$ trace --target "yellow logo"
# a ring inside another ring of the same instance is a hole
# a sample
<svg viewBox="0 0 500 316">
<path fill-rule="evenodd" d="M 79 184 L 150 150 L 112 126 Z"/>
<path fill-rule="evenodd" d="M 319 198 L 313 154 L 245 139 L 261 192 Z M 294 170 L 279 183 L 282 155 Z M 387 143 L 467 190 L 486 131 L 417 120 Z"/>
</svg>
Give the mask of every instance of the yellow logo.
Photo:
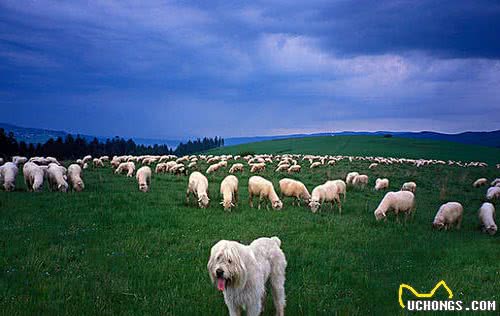
<svg viewBox="0 0 500 316">
<path fill-rule="evenodd" d="M 420 298 L 432 298 L 439 287 L 442 286 L 445 288 L 449 295 L 448 294 L 449 299 L 453 299 L 453 294 L 451 290 L 447 285 L 444 280 L 440 280 L 435 286 L 429 293 L 418 293 L 414 288 L 409 285 L 405 284 L 401 284 L 399 288 L 399 303 L 402 308 L 405 308 L 405 306 L 402 299 L 403 289 L 405 288 L 412 292 L 415 297 Z"/>
</svg>

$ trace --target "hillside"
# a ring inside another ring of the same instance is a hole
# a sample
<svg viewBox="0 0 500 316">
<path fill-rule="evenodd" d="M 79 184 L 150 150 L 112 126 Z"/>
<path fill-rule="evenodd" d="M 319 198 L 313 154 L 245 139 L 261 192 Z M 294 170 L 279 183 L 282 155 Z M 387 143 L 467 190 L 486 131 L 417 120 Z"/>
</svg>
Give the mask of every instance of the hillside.
<svg viewBox="0 0 500 316">
<path fill-rule="evenodd" d="M 425 139 L 387 138 L 380 136 L 324 136 L 320 137 L 315 137 L 297 138 L 277 140 L 258 142 L 234 146 L 228 146 L 208 151 L 211 153 L 217 153 L 238 154 L 247 152 L 254 153 L 304 153 L 315 154 L 348 155 L 385 156 L 412 158 L 443 159 L 451 159 L 467 161 L 484 161 L 491 164 L 496 163 L 500 163 L 500 149 L 483 146 L 462 144 L 445 141 L 440 141 Z"/>
</svg>

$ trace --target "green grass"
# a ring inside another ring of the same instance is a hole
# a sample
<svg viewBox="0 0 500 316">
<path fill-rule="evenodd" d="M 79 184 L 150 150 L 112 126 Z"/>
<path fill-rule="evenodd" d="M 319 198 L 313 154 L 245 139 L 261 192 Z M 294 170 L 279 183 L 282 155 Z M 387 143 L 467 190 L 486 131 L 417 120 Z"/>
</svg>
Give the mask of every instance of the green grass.
<svg viewBox="0 0 500 316">
<path fill-rule="evenodd" d="M 208 152 L 216 154 L 224 153 L 233 154 L 239 154 L 243 152 L 260 153 L 303 153 L 323 155 L 327 154 L 337 155 L 382 156 L 387 157 L 410 158 L 441 159 L 446 160 L 450 159 L 466 161 L 483 161 L 491 164 L 500 163 L 500 148 L 462 144 L 458 143 L 425 139 L 387 138 L 376 136 L 334 136 L 332 137 L 318 137 L 296 138 L 258 142 L 247 144 L 218 148 Z"/>
<path fill-rule="evenodd" d="M 500 305 L 500 236 L 487 236 L 478 230 L 477 210 L 485 193 L 485 188 L 473 189 L 471 183 L 478 177 L 494 178 L 500 174 L 495 168 L 466 168 L 439 166 L 417 168 L 410 166 L 382 166 L 368 171 L 368 162 L 349 162 L 345 160 L 334 167 L 324 167 L 292 176 L 305 183 L 310 190 L 327 179 L 344 178 L 348 171 L 361 171 L 370 175 L 370 188 L 348 190 L 342 217 L 327 208 L 315 215 L 303 207 L 293 207 L 287 199 L 283 211 L 249 209 L 247 198 L 248 170 L 240 176 L 240 205 L 231 213 L 224 212 L 219 203 L 218 186 L 226 171 L 209 176 L 212 205 L 204 210 L 185 205 L 186 176 L 153 175 L 151 192 L 146 194 L 138 191 L 135 179 L 113 174 L 110 168 L 85 170 L 86 190 L 81 193 L 27 193 L 20 176 L 17 191 L 9 193 L 0 192 L 0 310 L 2 315 L 226 315 L 227 311 L 222 296 L 210 282 L 206 267 L 211 246 L 221 239 L 230 239 L 248 243 L 261 236 L 279 236 L 288 261 L 286 288 L 288 315 L 330 315 L 334 314 L 391 315 L 402 313 L 396 297 L 400 282 L 409 284 L 419 291 L 428 291 L 443 278 L 454 292 L 456 300 L 496 300 Z M 371 190 L 376 177 L 388 177 L 391 181 L 390 190 L 397 190 L 404 181 L 413 180 L 417 182 L 417 208 L 414 220 L 406 224 L 397 224 L 392 217 L 385 223 L 375 222 L 373 212 L 384 193 Z M 463 227 L 460 231 L 435 231 L 431 229 L 431 222 L 439 205 L 452 199 L 463 203 L 465 211 Z M 262 174 L 276 184 L 285 174 L 275 174 L 270 167 Z M 264 315 L 274 315 L 274 309 L 269 295 Z M 277 145 L 272 151 L 281 151 L 281 142 L 270 142 Z M 328 149 L 313 150 L 306 146 L 305 153 Z M 465 157 L 477 153 L 458 153 Z"/>
</svg>

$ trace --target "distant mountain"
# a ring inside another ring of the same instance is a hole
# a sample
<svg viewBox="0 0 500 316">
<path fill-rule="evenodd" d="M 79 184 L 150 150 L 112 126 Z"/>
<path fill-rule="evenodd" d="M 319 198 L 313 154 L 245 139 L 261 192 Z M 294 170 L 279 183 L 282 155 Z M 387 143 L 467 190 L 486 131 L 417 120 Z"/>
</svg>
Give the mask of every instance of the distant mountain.
<svg viewBox="0 0 500 316">
<path fill-rule="evenodd" d="M 4 123 L 0 123 L 0 128 L 3 128 L 7 133 L 12 132 L 18 141 L 23 141 L 27 143 L 44 143 L 51 138 L 55 139 L 59 137 L 64 138 L 70 133 L 63 131 L 58 131 L 45 129 L 20 127 L 15 125 Z M 145 145 L 166 144 L 169 148 L 175 149 L 181 141 L 177 140 L 154 139 L 146 138 L 134 138 L 132 138 L 136 144 Z M 95 137 L 100 141 L 104 141 L 113 137 L 95 136 L 80 134 L 79 135 L 88 141 L 92 141 Z"/>
</svg>

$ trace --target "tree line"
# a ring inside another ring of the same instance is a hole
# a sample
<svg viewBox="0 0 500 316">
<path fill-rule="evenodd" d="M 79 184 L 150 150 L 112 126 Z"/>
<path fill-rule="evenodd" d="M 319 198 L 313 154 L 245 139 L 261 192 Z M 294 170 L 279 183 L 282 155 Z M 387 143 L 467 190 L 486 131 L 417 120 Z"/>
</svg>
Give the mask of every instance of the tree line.
<svg viewBox="0 0 500 316">
<path fill-rule="evenodd" d="M 4 129 L 0 128 L 0 156 L 6 160 L 15 155 L 31 157 L 36 156 L 49 156 L 54 157 L 60 160 L 74 160 L 89 154 L 95 157 L 106 155 L 110 156 L 119 155 L 167 155 L 172 154 L 180 156 L 196 153 L 219 147 L 224 146 L 224 139 L 220 137 L 191 140 L 185 143 L 180 143 L 174 151 L 165 144 L 145 145 L 137 144 L 131 139 L 126 140 L 123 138 L 115 137 L 102 142 L 95 138 L 91 141 L 88 141 L 79 135 L 74 136 L 69 133 L 64 139 L 60 137 L 56 139 L 51 138 L 44 143 L 27 143 L 23 141 L 18 142 L 15 138 L 13 132 L 7 134 Z"/>
</svg>

